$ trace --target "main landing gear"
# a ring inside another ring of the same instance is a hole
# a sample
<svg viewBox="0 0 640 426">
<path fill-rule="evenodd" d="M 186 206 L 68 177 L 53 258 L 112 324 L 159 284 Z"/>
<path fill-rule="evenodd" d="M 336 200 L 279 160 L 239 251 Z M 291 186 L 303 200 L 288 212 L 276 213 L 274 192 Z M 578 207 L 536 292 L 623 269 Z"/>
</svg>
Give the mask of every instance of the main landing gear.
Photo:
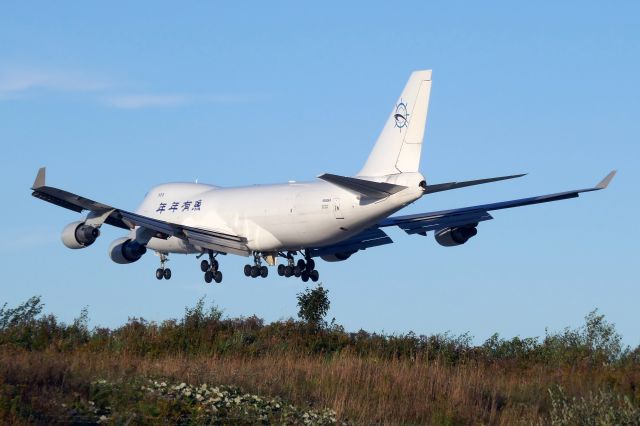
<svg viewBox="0 0 640 426">
<path fill-rule="evenodd" d="M 165 279 L 168 280 L 171 278 L 171 269 L 167 268 L 165 268 L 165 263 L 169 260 L 167 255 L 162 253 L 159 253 L 160 259 L 160 266 L 161 267 L 156 270 L 156 278 L 159 280 Z"/>
<path fill-rule="evenodd" d="M 219 284 L 222 280 L 222 274 L 219 270 L 219 262 L 214 258 L 218 255 L 209 249 L 209 261 L 205 260 L 202 260 L 200 265 L 202 273 L 204 271 L 204 279 L 206 283 L 210 283 L 214 281 Z"/>
<path fill-rule="evenodd" d="M 289 277 L 293 276 L 301 278 L 303 282 L 308 282 L 310 278 L 313 282 L 317 282 L 319 278 L 319 273 L 315 268 L 315 261 L 311 257 L 307 251 L 305 251 L 304 259 L 298 259 L 297 263 L 294 260 L 294 252 L 287 252 L 286 257 L 287 261 L 287 265 L 281 264 L 278 267 L 278 274 L 281 276 Z"/>
<path fill-rule="evenodd" d="M 261 264 L 260 254 L 254 251 L 254 266 L 248 264 L 244 266 L 244 272 L 245 276 L 255 278 L 259 277 L 266 278 L 268 275 L 268 267 Z"/>
</svg>

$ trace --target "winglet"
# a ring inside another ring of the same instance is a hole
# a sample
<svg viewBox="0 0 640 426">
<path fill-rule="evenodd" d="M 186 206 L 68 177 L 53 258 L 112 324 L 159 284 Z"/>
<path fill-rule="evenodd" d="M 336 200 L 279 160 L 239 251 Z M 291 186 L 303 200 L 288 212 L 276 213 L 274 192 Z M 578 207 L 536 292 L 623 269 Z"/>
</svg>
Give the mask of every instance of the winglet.
<svg viewBox="0 0 640 426">
<path fill-rule="evenodd" d="M 612 170 L 608 175 L 597 184 L 595 188 L 600 189 L 606 189 L 616 174 L 618 170 Z"/>
<path fill-rule="evenodd" d="M 32 186 L 32 189 L 36 189 L 45 186 L 46 171 L 46 167 L 41 167 L 39 170 L 35 180 Z"/>
</svg>

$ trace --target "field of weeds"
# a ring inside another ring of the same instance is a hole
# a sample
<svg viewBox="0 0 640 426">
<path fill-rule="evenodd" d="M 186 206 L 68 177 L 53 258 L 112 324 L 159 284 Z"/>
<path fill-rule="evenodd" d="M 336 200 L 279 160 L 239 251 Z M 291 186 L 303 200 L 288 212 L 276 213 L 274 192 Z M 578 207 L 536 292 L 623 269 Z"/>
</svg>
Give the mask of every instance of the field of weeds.
<svg viewBox="0 0 640 426">
<path fill-rule="evenodd" d="M 60 324 L 54 316 L 42 314 L 42 302 L 36 297 L 17 307 L 0 309 L 0 422 L 11 424 L 92 423 L 121 424 L 177 423 L 182 424 L 276 423 L 303 424 L 640 424 L 640 348 L 624 348 L 614 326 L 594 311 L 586 316 L 584 326 L 532 339 L 503 339 L 496 335 L 480 345 L 472 345 L 469 336 L 434 335 L 421 337 L 412 334 L 388 336 L 363 332 L 350 333 L 335 324 L 291 320 L 267 324 L 258 318 L 224 318 L 215 305 L 207 309 L 203 301 L 185 310 L 184 318 L 155 323 L 135 318 L 117 329 L 87 328 L 87 312 L 83 312 L 72 324 Z"/>
</svg>

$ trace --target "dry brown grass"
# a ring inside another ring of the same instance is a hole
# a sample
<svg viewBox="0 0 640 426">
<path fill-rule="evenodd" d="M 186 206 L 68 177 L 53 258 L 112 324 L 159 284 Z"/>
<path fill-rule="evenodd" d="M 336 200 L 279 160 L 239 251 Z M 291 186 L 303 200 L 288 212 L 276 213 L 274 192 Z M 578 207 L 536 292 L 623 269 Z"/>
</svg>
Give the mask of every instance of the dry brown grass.
<svg viewBox="0 0 640 426">
<path fill-rule="evenodd" d="M 98 379 L 120 380 L 135 377 L 159 377 L 196 384 L 204 383 L 238 385 L 248 392 L 281 397 L 299 406 L 328 407 L 337 411 L 339 418 L 359 424 L 491 424 L 502 425 L 539 423 L 548 411 L 548 389 L 557 384 L 576 394 L 607 385 L 626 386 L 640 381 L 640 372 L 599 369 L 576 370 L 565 368 L 550 370 L 540 365 L 524 369 L 503 364 L 467 363 L 450 366 L 435 362 L 367 359 L 344 354 L 328 358 L 313 356 L 267 356 L 256 358 L 239 357 L 169 356 L 154 358 L 79 351 L 61 353 L 52 351 L 34 352 L 6 349 L 0 350 L 0 380 L 5 383 L 22 383 L 32 388 L 36 397 L 38 388 L 47 388 L 47 392 L 64 392 L 65 387 Z"/>
</svg>

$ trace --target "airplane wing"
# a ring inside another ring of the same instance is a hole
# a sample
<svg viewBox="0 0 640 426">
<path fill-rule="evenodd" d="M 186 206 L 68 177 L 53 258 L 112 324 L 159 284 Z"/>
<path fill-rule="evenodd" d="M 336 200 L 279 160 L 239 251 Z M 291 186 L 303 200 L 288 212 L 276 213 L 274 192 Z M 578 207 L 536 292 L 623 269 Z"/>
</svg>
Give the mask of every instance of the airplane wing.
<svg viewBox="0 0 640 426">
<path fill-rule="evenodd" d="M 487 212 L 491 211 L 574 198 L 578 197 L 580 193 L 595 191 L 605 189 L 616 174 L 615 170 L 610 172 L 607 176 L 594 187 L 514 200 L 448 210 L 410 215 L 390 217 L 378 223 L 378 227 L 398 226 L 409 234 L 418 234 L 425 235 L 427 231 L 437 231 L 446 228 L 469 225 L 474 225 L 479 222 L 492 219 L 492 216 Z"/>
<path fill-rule="evenodd" d="M 157 237 L 162 238 L 173 236 L 184 240 L 190 244 L 220 252 L 236 254 L 246 256 L 250 254 L 245 237 L 199 228 L 181 225 L 152 218 L 109 206 L 57 188 L 47 186 L 45 182 L 46 172 L 44 166 L 39 171 L 32 187 L 34 197 L 77 212 L 90 211 L 95 217 L 106 216 L 105 223 L 127 230 L 134 229 L 137 225 L 157 232 Z"/>
</svg>

